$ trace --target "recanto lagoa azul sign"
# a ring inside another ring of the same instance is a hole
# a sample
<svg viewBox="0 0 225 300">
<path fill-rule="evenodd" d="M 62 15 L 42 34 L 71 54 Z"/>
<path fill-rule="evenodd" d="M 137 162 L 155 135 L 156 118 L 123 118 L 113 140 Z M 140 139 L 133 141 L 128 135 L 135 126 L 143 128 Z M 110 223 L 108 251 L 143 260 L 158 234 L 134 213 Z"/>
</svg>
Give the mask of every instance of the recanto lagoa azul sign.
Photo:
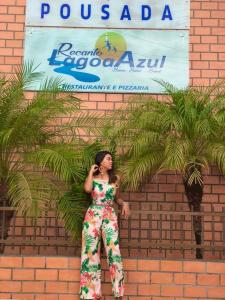
<svg viewBox="0 0 225 300">
<path fill-rule="evenodd" d="M 182 30 L 177 31 L 147 30 L 131 30 L 81 29 L 63 28 L 59 30 L 56 28 L 42 28 L 28 27 L 26 31 L 25 48 L 25 60 L 33 60 L 35 65 L 39 65 L 38 71 L 42 72 L 49 77 L 56 77 L 61 76 L 64 81 L 61 87 L 65 91 L 96 92 L 145 93 L 159 93 L 163 92 L 161 86 L 154 80 L 156 79 L 169 81 L 180 88 L 184 87 L 188 85 L 188 30 Z M 30 89 L 39 90 L 39 84 L 37 83 Z"/>
<path fill-rule="evenodd" d="M 129 28 L 180 29 L 189 29 L 189 10 L 190 0 L 117 0 L 119 1 L 111 0 L 27 0 L 26 25 L 33 26 L 87 27 Z"/>
</svg>

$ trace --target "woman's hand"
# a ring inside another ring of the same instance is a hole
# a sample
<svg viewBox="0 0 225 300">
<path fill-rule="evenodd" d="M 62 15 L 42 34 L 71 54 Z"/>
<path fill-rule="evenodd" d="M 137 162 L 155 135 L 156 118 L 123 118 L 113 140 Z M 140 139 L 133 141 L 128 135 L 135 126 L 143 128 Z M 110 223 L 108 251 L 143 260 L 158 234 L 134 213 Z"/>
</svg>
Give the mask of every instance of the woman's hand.
<svg viewBox="0 0 225 300">
<path fill-rule="evenodd" d="M 93 175 L 99 168 L 99 166 L 95 164 L 91 166 L 89 173 L 92 177 Z"/>
<path fill-rule="evenodd" d="M 121 215 L 125 217 L 127 219 L 130 215 L 131 212 L 129 207 L 129 203 L 125 202 L 123 202 L 122 207 Z"/>
</svg>

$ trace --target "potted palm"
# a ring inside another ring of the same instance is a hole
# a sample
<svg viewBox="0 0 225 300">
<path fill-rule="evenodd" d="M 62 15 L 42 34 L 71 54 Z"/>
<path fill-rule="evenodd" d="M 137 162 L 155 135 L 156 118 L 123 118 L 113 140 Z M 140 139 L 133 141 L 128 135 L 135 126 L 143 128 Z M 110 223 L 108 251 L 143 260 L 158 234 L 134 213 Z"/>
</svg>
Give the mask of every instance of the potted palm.
<svg viewBox="0 0 225 300">
<path fill-rule="evenodd" d="M 41 80 L 43 74 L 36 72 L 35 66 L 31 63 L 18 68 L 12 76 L 8 77 L 3 74 L 0 78 L 0 206 L 12 208 L 24 216 L 38 217 L 45 214 L 52 202 L 56 203 L 59 217 L 64 221 L 66 228 L 72 231 L 74 236 L 80 233 L 78 229 L 82 218 L 82 210 L 86 203 L 77 199 L 70 203 L 63 200 L 63 193 L 68 190 L 71 182 L 75 183 L 84 177 L 86 163 L 88 168 L 93 149 L 99 149 L 98 145 L 91 146 L 80 138 L 78 127 L 84 127 L 82 132 L 88 131 L 87 135 L 95 129 L 94 122 L 96 117 L 80 111 L 80 100 L 70 93 L 64 93 L 60 90 L 61 78 Z M 7 238 L 10 221 L 13 215 L 13 211 L 2 209 L 0 219 L 1 237 L 3 241 Z M 24 89 L 28 89 L 36 81 L 41 82 L 40 90 L 32 94 L 32 99 L 28 100 Z M 58 117 L 65 117 L 63 125 L 58 125 L 54 120 Z M 1 243 L 1 254 L 4 250 L 4 243 Z M 72 205 L 74 211 L 70 211 Z"/>
<path fill-rule="evenodd" d="M 223 174 L 225 174 L 225 93 L 224 82 L 218 82 L 210 87 L 192 87 L 182 90 L 178 89 L 166 82 L 160 82 L 163 86 L 167 95 L 163 101 L 158 101 L 150 96 L 133 96 L 126 107 L 116 112 L 105 131 L 105 136 L 110 140 L 116 141 L 117 145 L 117 149 L 121 154 L 121 158 L 122 162 L 121 169 L 125 186 L 132 190 L 137 189 L 146 177 L 167 170 L 171 170 L 182 175 L 185 191 L 190 209 L 195 212 L 200 212 L 200 208 L 204 191 L 204 182 L 203 171 L 208 169 L 210 165 L 216 165 Z M 193 225 L 195 236 L 196 244 L 201 245 L 202 228 L 201 225 L 201 216 L 195 215 L 193 219 Z M 200 259 L 204 256 L 200 247 L 196 249 L 196 258 Z"/>
</svg>

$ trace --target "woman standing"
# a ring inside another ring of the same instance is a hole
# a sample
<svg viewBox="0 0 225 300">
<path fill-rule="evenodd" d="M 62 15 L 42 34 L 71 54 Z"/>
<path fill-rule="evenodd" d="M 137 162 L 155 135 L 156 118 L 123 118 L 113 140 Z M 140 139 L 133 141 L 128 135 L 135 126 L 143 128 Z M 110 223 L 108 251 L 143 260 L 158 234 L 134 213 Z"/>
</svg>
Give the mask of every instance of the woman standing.
<svg viewBox="0 0 225 300">
<path fill-rule="evenodd" d="M 86 213 L 83 224 L 82 237 L 81 266 L 80 295 L 81 299 L 101 299 L 101 276 L 100 253 L 100 241 L 102 236 L 107 256 L 107 260 L 109 267 L 112 285 L 113 296 L 118 299 L 123 297 L 124 291 L 124 271 L 119 247 L 118 234 L 118 226 L 117 217 L 113 205 L 114 200 L 123 207 L 121 214 L 126 218 L 129 216 L 130 212 L 128 203 L 122 200 L 119 195 L 119 178 L 114 173 L 112 156 L 110 152 L 106 151 L 101 151 L 96 154 L 95 163 L 91 168 L 84 184 L 84 191 L 91 194 L 92 198 L 92 203 L 89 207 Z"/>
</svg>

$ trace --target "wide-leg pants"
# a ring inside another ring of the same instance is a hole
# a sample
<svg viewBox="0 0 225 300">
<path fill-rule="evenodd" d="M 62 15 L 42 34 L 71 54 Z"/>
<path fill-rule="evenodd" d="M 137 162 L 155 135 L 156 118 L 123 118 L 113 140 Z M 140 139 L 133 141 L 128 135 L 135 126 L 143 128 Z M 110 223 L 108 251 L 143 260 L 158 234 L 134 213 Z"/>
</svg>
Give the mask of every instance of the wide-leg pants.
<svg viewBox="0 0 225 300">
<path fill-rule="evenodd" d="M 80 284 L 80 299 L 96 299 L 101 297 L 101 276 L 100 253 L 100 241 L 102 236 L 107 256 L 107 260 L 109 267 L 110 274 L 112 285 L 112 290 L 114 297 L 121 297 L 124 293 L 124 273 L 120 250 L 119 248 L 118 233 L 118 227 L 117 216 L 113 207 L 108 205 L 107 206 L 99 205 L 91 205 L 87 210 L 83 224 L 82 237 L 81 264 L 80 274 L 81 272 Z"/>
</svg>

